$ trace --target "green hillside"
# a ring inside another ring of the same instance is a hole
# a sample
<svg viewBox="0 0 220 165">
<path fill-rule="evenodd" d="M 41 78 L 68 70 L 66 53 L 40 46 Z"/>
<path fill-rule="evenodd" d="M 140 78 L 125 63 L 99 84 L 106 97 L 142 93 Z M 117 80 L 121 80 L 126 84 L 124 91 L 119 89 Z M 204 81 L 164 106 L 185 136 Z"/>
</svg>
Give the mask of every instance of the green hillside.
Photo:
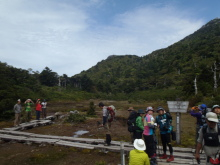
<svg viewBox="0 0 220 165">
<path fill-rule="evenodd" d="M 150 54 L 141 57 L 134 55 L 111 55 L 105 60 L 99 62 L 94 66 L 89 69 L 69 78 L 66 74 L 60 75 L 46 67 L 41 73 L 30 70 L 26 70 L 15 68 L 4 63 L 0 62 L 0 73 L 1 77 L 0 86 L 0 118 L 5 115 L 7 111 L 12 109 L 15 102 L 19 97 L 23 101 L 29 98 L 34 100 L 38 98 L 45 98 L 51 100 L 79 100 L 95 98 L 103 99 L 126 100 L 163 100 L 163 101 L 179 99 L 184 100 L 189 100 L 191 105 L 196 104 L 200 102 L 204 102 L 209 105 L 219 104 L 220 98 L 218 94 L 219 89 L 220 67 L 220 19 L 214 19 L 202 27 L 192 34 L 186 37 L 180 41 L 166 48 L 154 51 Z"/>
<path fill-rule="evenodd" d="M 98 91 L 117 93 L 120 92 L 128 93 L 133 92 L 160 89 L 176 89 L 178 93 L 181 91 L 181 95 L 189 96 L 195 94 L 194 82 L 195 78 L 197 79 L 198 94 L 205 96 L 209 96 L 216 95 L 214 88 L 213 70 L 215 61 L 217 68 L 220 68 L 219 62 L 220 52 L 220 19 L 214 19 L 202 27 L 197 31 L 178 42 L 166 48 L 155 51 L 143 57 L 139 57 L 134 55 L 114 56 L 116 55 L 110 56 L 107 59 L 100 62 L 95 66 L 75 76 L 77 77 L 85 75 L 89 77 Z M 219 69 L 217 69 L 217 79 L 219 83 Z"/>
</svg>

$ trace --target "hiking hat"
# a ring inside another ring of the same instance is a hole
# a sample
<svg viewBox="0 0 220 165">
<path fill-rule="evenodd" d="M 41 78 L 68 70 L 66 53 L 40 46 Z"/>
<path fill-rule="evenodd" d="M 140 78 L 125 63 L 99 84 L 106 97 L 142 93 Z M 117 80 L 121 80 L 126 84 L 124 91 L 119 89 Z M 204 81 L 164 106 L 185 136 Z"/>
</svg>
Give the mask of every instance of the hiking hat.
<svg viewBox="0 0 220 165">
<path fill-rule="evenodd" d="M 147 106 L 146 113 L 149 111 L 153 111 L 154 113 L 153 107 L 149 106 L 148 108 Z"/>
<path fill-rule="evenodd" d="M 161 109 L 162 110 L 164 111 L 163 107 L 159 106 L 158 108 L 157 106 L 157 111 L 158 113 Z"/>
<path fill-rule="evenodd" d="M 133 107 L 129 107 L 128 110 L 129 111 L 133 111 L 135 109 Z"/>
<path fill-rule="evenodd" d="M 218 123 L 218 119 L 216 113 L 210 112 L 209 111 L 206 115 L 206 119 L 209 121 L 210 121 Z"/>
<path fill-rule="evenodd" d="M 144 150 L 142 151 L 146 150 L 145 142 L 141 139 L 135 139 L 134 144 L 135 149 L 140 150 Z"/>
<path fill-rule="evenodd" d="M 216 108 L 220 108 L 220 106 L 218 105 L 213 105 L 212 110 L 212 111 Z"/>
<path fill-rule="evenodd" d="M 145 114 L 144 110 L 140 109 L 139 109 L 137 113 L 140 114 Z"/>
</svg>

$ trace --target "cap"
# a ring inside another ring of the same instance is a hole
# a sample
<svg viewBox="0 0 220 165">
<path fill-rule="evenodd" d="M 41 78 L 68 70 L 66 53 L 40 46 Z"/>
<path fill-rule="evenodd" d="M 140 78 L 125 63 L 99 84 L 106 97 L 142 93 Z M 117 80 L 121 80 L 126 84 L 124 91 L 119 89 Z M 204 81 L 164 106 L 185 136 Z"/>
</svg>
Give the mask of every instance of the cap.
<svg viewBox="0 0 220 165">
<path fill-rule="evenodd" d="M 135 149 L 140 150 L 144 150 L 142 151 L 146 150 L 145 142 L 141 139 L 135 139 L 134 144 Z"/>
<path fill-rule="evenodd" d="M 206 115 L 206 119 L 209 121 L 216 122 L 217 124 L 218 120 L 216 113 L 210 112 L 209 111 Z"/>
<path fill-rule="evenodd" d="M 135 109 L 133 107 L 129 107 L 128 110 L 129 111 L 133 111 Z"/>
<path fill-rule="evenodd" d="M 20 102 L 22 100 L 19 99 L 16 101 Z"/>
</svg>

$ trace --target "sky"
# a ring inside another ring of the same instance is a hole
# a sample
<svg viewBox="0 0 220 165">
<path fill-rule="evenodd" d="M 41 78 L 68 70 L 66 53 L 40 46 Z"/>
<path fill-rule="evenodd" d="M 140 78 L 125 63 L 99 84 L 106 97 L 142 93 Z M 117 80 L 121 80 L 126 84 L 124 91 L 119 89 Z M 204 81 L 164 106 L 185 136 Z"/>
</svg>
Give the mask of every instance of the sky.
<svg viewBox="0 0 220 165">
<path fill-rule="evenodd" d="M 65 74 L 70 77 L 90 68 L 111 55 L 130 55 L 145 56 L 156 50 L 168 47 L 196 31 L 211 20 L 216 18 L 220 18 L 220 0 L 124 0 L 0 0 L 0 61 L 14 67 L 41 73 L 47 67 L 61 76 Z"/>
</svg>

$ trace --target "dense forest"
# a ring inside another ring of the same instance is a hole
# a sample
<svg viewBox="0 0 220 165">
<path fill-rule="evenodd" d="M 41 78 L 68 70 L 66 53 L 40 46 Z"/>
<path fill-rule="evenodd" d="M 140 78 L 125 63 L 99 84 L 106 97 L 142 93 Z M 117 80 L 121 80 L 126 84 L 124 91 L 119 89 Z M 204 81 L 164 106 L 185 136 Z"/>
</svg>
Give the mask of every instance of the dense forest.
<svg viewBox="0 0 220 165">
<path fill-rule="evenodd" d="M 220 96 L 218 95 L 220 74 L 220 19 L 214 19 L 209 22 L 198 30 L 180 41 L 166 48 L 155 51 L 142 57 L 134 55 L 110 55 L 107 59 L 100 62 L 86 71 L 83 71 L 79 74 L 69 77 L 65 74 L 59 75 L 47 67 L 41 72 L 35 72 L 31 69 L 27 70 L 16 68 L 6 65 L 8 64 L 0 61 L 0 73 L 1 77 L 0 86 L 0 116 L 3 116 L 9 112 L 18 98 L 24 100 L 28 98 L 34 99 L 41 98 L 45 98 L 49 100 L 55 100 L 59 99 L 64 100 L 78 100 L 96 98 L 122 100 L 175 100 L 178 98 L 182 100 L 189 100 L 192 104 L 197 103 L 202 101 L 208 104 L 218 103 L 220 100 Z"/>
</svg>

